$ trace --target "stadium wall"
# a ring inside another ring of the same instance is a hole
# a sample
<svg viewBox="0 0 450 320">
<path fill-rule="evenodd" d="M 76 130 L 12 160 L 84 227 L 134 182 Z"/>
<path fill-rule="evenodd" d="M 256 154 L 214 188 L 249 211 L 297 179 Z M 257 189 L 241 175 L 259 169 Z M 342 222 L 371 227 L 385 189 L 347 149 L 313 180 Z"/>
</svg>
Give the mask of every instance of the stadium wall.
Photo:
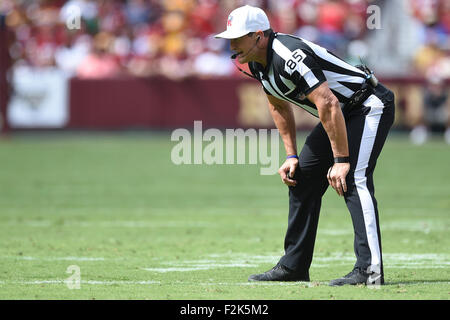
<svg viewBox="0 0 450 320">
<path fill-rule="evenodd" d="M 242 78 L 204 79 L 193 78 L 176 81 L 165 78 L 153 78 L 147 79 L 129 78 L 125 79 L 90 80 L 72 79 L 70 83 L 70 114 L 67 128 L 76 129 L 109 129 L 142 128 L 171 129 L 180 127 L 191 128 L 195 120 L 201 120 L 204 127 L 229 128 L 246 128 L 250 127 L 263 128 L 275 127 L 267 107 L 267 100 L 261 86 L 254 80 Z M 423 108 L 422 99 L 425 80 L 420 78 L 391 78 L 380 80 L 395 92 L 397 112 L 394 126 L 398 128 L 411 128 L 420 121 Z M 309 129 L 319 121 L 300 108 L 293 108 L 298 129 Z"/>
<path fill-rule="evenodd" d="M 209 79 L 191 78 L 176 81 L 161 77 L 148 78 L 68 79 L 54 72 L 41 72 L 31 81 L 24 81 L 31 76 L 19 76 L 29 74 L 24 71 L 12 79 L 15 89 L 9 104 L 9 124 L 14 129 L 31 129 L 36 128 L 49 129 L 98 130 L 192 128 L 194 121 L 201 120 L 204 128 L 273 128 L 274 124 L 267 107 L 267 100 L 260 84 L 253 80 L 244 78 L 220 78 Z M 397 109 L 395 124 L 396 128 L 410 128 L 420 121 L 423 108 L 422 97 L 425 80 L 417 78 L 380 79 L 395 92 Z M 298 129 L 309 129 L 319 121 L 301 109 L 295 107 L 294 112 Z"/>
</svg>

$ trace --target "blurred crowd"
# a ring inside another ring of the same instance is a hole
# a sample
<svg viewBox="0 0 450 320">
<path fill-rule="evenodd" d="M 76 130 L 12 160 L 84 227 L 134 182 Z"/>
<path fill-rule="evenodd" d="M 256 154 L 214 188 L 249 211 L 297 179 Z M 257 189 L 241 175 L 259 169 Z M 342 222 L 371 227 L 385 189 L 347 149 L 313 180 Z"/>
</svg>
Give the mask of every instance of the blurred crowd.
<svg viewBox="0 0 450 320">
<path fill-rule="evenodd" d="M 422 24 L 421 32 L 417 36 L 419 37 L 422 44 L 414 55 L 413 66 L 418 73 L 429 79 L 444 78 L 450 78 L 450 0 L 410 0 L 411 12 L 414 18 Z"/>
<path fill-rule="evenodd" d="M 95 78 L 121 75 L 148 76 L 159 74 L 175 79 L 193 75 L 200 76 L 228 76 L 237 74 L 230 58 L 229 45 L 225 40 L 214 39 L 213 35 L 224 30 L 227 16 L 234 8 L 246 4 L 259 6 L 267 12 L 274 30 L 285 33 L 295 34 L 325 46 L 344 58 L 366 50 L 362 41 L 366 32 L 366 8 L 373 1 L 361 0 L 334 1 L 330 0 L 256 0 L 252 1 L 232 0 L 74 0 L 67 1 L 57 0 L 29 1 L 25 0 L 1 0 L 0 12 L 6 15 L 6 23 L 13 32 L 13 37 L 10 47 L 10 55 L 15 63 L 41 67 L 56 66 L 71 76 Z"/>
<path fill-rule="evenodd" d="M 445 141 L 450 145 L 450 101 L 448 83 L 450 75 L 450 0 L 410 0 L 411 8 L 414 18 L 422 24 L 422 33 L 417 35 L 421 38 L 422 45 L 415 53 L 413 61 L 413 65 L 416 72 L 425 78 L 426 83 L 423 88 L 422 99 L 421 103 L 423 107 L 421 116 L 418 122 L 414 126 L 410 134 L 411 141 L 416 144 L 424 144 L 434 132 L 444 132 Z"/>
<path fill-rule="evenodd" d="M 40 67 L 57 66 L 71 76 L 94 78 L 122 75 L 145 76 L 160 74 L 175 79 L 193 75 L 198 76 L 228 76 L 238 74 L 230 59 L 229 44 L 224 40 L 213 39 L 213 35 L 224 30 L 227 15 L 235 8 L 244 4 L 259 6 L 267 12 L 274 30 L 300 36 L 324 46 L 351 63 L 357 62 L 357 57 L 366 55 L 369 49 L 364 40 L 368 32 L 367 23 L 367 7 L 372 4 L 383 6 L 385 0 L 246 0 L 68 0 L 1 0 L 0 13 L 6 16 L 6 23 L 12 31 L 13 37 L 10 46 L 10 55 L 14 63 Z M 423 26 L 423 46 L 417 53 L 412 64 L 413 69 L 424 74 L 432 69 L 443 70 L 449 66 L 438 65 L 437 61 L 449 61 L 441 58 L 448 57 L 450 25 L 450 0 L 408 0 L 412 14 Z"/>
</svg>

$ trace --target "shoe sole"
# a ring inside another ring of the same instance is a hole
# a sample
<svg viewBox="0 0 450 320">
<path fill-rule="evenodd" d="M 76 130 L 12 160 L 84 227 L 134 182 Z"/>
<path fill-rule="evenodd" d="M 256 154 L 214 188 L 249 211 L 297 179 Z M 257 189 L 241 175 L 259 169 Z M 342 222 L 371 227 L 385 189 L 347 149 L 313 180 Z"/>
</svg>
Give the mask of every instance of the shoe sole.
<svg viewBox="0 0 450 320">
<path fill-rule="evenodd" d="M 349 285 L 354 285 L 352 286 L 360 285 L 371 286 L 375 286 L 384 285 L 384 281 L 380 282 L 382 283 L 368 284 L 366 282 L 356 283 L 349 283 L 335 284 L 329 283 L 328 285 L 333 287 Z"/>
</svg>

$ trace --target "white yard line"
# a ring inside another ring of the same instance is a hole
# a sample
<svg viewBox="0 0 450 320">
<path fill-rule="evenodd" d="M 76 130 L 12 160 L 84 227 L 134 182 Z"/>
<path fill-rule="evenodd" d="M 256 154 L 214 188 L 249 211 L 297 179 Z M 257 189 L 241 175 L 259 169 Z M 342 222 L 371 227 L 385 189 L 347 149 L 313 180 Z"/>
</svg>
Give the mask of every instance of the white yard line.
<svg viewBox="0 0 450 320">
<path fill-rule="evenodd" d="M 160 281 L 130 281 L 122 280 L 124 281 L 119 280 L 115 281 L 116 280 L 109 281 L 87 280 L 80 280 L 81 285 L 85 284 L 92 285 L 141 285 L 156 284 L 160 284 Z M 6 283 L 28 285 L 51 284 L 66 284 L 68 280 L 35 280 L 31 281 L 16 281 L 4 282 Z"/>
<path fill-rule="evenodd" d="M 222 254 L 214 253 L 206 255 L 199 259 L 194 259 L 169 261 L 158 258 L 148 259 L 152 261 L 152 266 L 143 267 L 142 270 L 165 273 L 168 272 L 179 272 L 201 270 L 207 270 L 221 268 L 255 268 L 261 265 L 268 264 L 275 264 L 283 254 L 255 255 L 250 255 L 243 253 L 224 253 Z M 425 254 L 403 253 L 384 253 L 383 257 L 385 268 L 415 268 L 419 269 L 450 268 L 450 254 L 427 253 Z M 44 257 L 22 256 L 2 256 L 0 259 L 12 259 L 28 261 L 63 261 L 86 262 L 121 261 L 127 259 L 123 257 L 115 258 L 66 256 L 62 257 Z M 313 259 L 312 267 L 322 268 L 335 266 L 352 264 L 355 260 L 355 256 L 351 253 L 335 253 L 324 256 L 325 255 L 316 254 Z"/>
<path fill-rule="evenodd" d="M 25 220 L 21 221 L 12 220 L 1 223 L 4 226 L 17 226 L 34 227 L 38 228 L 43 227 L 84 227 L 91 228 L 89 227 L 116 228 L 177 228 L 196 227 L 213 227 L 217 226 L 221 228 L 221 224 L 204 221 L 179 221 L 181 220 L 168 221 L 135 220 L 102 221 L 75 221 L 69 220 L 61 222 L 57 220 Z"/>
<path fill-rule="evenodd" d="M 142 268 L 142 270 L 160 273 L 175 272 L 187 272 L 191 271 L 208 270 L 213 268 L 205 267 L 168 267 L 166 268 L 160 267 L 158 268 Z"/>
<path fill-rule="evenodd" d="M 201 256 L 197 259 L 170 261 L 152 259 L 154 266 L 140 269 L 154 273 L 183 272 L 201 271 L 222 268 L 255 268 L 275 264 L 281 256 L 277 254 L 259 255 L 250 255 L 243 253 L 226 252 L 228 253 L 214 253 Z M 393 269 L 450 269 L 450 254 L 430 253 L 421 254 L 405 253 L 384 253 L 384 265 L 386 270 Z M 324 282 L 246 282 L 191 282 L 179 281 L 171 282 L 147 280 L 136 281 L 116 280 L 106 281 L 81 279 L 81 285 L 150 285 L 157 284 L 162 285 L 167 284 L 215 286 L 294 286 L 304 283 L 308 288 L 328 284 Z M 316 255 L 313 260 L 312 268 L 330 268 L 338 266 L 351 266 L 356 258 L 350 253 L 341 254 L 336 253 L 327 255 Z M 64 261 L 104 261 L 108 259 L 101 257 L 53 257 L 39 258 L 26 256 L 21 258 L 25 260 Z M 55 279 L 47 280 L 13 281 L 0 280 L 0 285 L 16 284 L 20 285 L 67 284 L 67 280 Z M 416 281 L 418 282 L 391 283 L 395 285 L 420 285 L 450 284 L 450 281 Z"/>
<path fill-rule="evenodd" d="M 22 256 L 18 256 L 16 257 L 8 257 L 20 260 L 26 260 L 35 261 L 33 260 L 40 261 L 102 261 L 109 260 L 102 257 L 75 257 L 71 256 L 67 257 L 40 257 Z"/>
<path fill-rule="evenodd" d="M 221 227 L 221 224 L 208 221 L 182 221 L 178 220 L 168 221 L 132 220 L 102 221 L 77 221 L 69 220 L 61 222 L 57 220 L 11 220 L 2 222 L 2 226 L 20 226 L 41 228 L 58 227 L 115 228 L 175 228 L 198 227 L 209 227 L 207 228 Z M 408 231 L 413 232 L 417 231 L 427 234 L 434 231 L 448 231 L 450 228 L 450 221 L 443 221 L 436 218 L 431 220 L 392 220 L 384 222 L 380 222 L 381 231 Z M 353 234 L 352 228 L 340 229 L 329 229 L 318 227 L 318 235 L 339 236 Z"/>
<path fill-rule="evenodd" d="M 128 281 L 124 280 L 99 281 L 97 280 L 81 280 L 81 286 L 84 285 L 167 285 L 174 286 L 172 285 L 191 286 L 300 286 L 307 286 L 308 288 L 320 286 L 328 286 L 328 281 L 294 282 L 225 282 L 192 282 L 178 281 L 172 282 L 168 281 L 166 282 L 147 280 Z M 12 281 L 0 281 L 0 285 L 5 285 L 9 284 L 18 285 L 39 285 L 48 284 L 65 285 L 67 284 L 66 280 L 51 279 L 53 280 Z M 427 285 L 436 285 L 441 284 L 450 285 L 450 281 L 409 281 L 405 282 L 386 282 L 386 285 L 399 285 L 404 286 Z"/>
<path fill-rule="evenodd" d="M 13 260 L 36 261 L 78 261 L 87 262 L 108 261 L 120 261 L 126 259 L 124 258 L 115 258 L 93 257 L 78 257 L 74 256 L 56 257 L 45 257 L 25 256 L 20 255 L 16 256 L 0 256 L 0 260 L 4 260 L 6 259 Z"/>
<path fill-rule="evenodd" d="M 143 268 L 143 270 L 160 273 L 175 272 L 183 272 L 209 270 L 220 268 L 254 268 L 264 264 L 275 264 L 278 260 L 280 256 L 272 255 L 257 255 L 253 256 L 240 253 L 226 253 L 224 254 L 209 254 L 205 259 L 191 260 L 170 261 L 166 262 L 161 260 L 157 262 L 157 266 Z M 443 269 L 450 268 L 450 254 L 418 254 L 396 253 L 386 253 L 383 257 L 385 269 Z M 316 255 L 313 259 L 312 268 L 329 268 L 339 266 L 351 265 L 355 260 L 354 254 L 335 254 L 324 256 Z"/>
</svg>

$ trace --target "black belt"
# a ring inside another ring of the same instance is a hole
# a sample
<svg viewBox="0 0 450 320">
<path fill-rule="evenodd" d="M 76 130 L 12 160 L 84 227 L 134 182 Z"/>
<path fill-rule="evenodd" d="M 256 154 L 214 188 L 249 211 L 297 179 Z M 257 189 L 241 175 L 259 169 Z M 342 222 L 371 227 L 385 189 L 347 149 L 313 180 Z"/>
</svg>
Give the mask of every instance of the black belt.
<svg viewBox="0 0 450 320">
<path fill-rule="evenodd" d="M 352 95 L 349 101 L 345 104 L 343 108 L 344 112 L 349 112 L 354 109 L 361 106 L 364 101 L 371 95 L 374 93 L 374 89 L 367 81 L 362 84 L 361 88 Z"/>
<path fill-rule="evenodd" d="M 343 110 L 344 113 L 347 113 L 358 107 L 361 107 L 362 103 L 371 95 L 375 92 L 374 88 L 378 85 L 378 81 L 371 70 L 365 65 L 355 66 L 364 72 L 365 72 L 366 76 L 365 80 L 362 84 L 361 88 L 357 91 L 351 96 L 349 101 L 344 105 Z"/>
</svg>

